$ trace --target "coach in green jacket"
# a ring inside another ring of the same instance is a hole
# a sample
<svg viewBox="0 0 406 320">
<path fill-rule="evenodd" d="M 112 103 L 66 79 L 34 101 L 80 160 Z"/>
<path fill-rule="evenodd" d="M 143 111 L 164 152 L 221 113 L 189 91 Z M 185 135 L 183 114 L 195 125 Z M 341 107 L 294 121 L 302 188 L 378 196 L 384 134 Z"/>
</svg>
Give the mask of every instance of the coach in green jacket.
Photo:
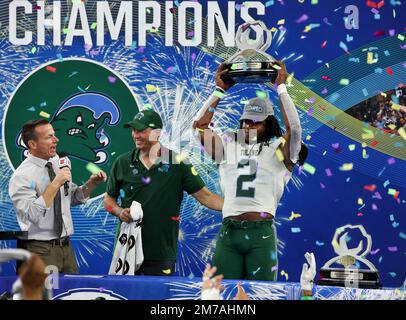
<svg viewBox="0 0 406 320">
<path fill-rule="evenodd" d="M 161 145 L 158 140 L 162 126 L 162 120 L 158 113 L 152 110 L 143 110 L 135 115 L 134 119 L 125 125 L 126 128 L 132 128 L 132 136 L 135 143 L 135 149 L 118 157 L 113 164 L 107 184 L 107 188 L 104 203 L 106 210 L 120 219 L 121 223 L 128 223 L 132 222 L 129 208 L 133 200 L 141 203 L 143 211 L 142 228 L 142 244 L 144 256 L 144 262 L 136 274 L 155 275 L 170 275 L 174 273 L 175 269 L 179 228 L 179 213 L 184 191 L 196 198 L 199 202 L 211 209 L 221 211 L 223 204 L 223 198 L 209 191 L 195 169 L 186 159 Z M 116 202 L 121 196 L 121 206 Z"/>
</svg>

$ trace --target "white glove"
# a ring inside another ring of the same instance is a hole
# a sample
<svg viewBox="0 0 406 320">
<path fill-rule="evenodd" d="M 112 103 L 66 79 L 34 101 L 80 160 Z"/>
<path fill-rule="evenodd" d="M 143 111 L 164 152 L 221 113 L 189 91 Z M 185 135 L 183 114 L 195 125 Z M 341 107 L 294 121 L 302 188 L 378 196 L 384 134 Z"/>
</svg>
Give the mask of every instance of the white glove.
<svg viewBox="0 0 406 320">
<path fill-rule="evenodd" d="M 316 263 L 315 258 L 313 253 L 310 253 L 306 252 L 305 257 L 308 263 L 304 263 L 302 269 L 300 280 L 302 290 L 311 291 L 312 291 L 313 287 L 313 281 L 316 274 Z"/>
</svg>

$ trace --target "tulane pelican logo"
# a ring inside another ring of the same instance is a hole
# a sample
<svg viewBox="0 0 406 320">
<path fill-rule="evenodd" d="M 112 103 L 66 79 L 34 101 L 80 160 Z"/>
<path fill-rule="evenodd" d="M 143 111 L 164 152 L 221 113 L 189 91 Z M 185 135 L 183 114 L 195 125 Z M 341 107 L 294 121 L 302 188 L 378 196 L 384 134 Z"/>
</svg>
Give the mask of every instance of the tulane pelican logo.
<svg viewBox="0 0 406 320">
<path fill-rule="evenodd" d="M 138 107 L 135 97 L 130 88 L 118 74 L 99 63 L 84 59 L 67 59 L 63 61 L 54 62 L 41 66 L 29 74 L 20 84 L 10 99 L 3 118 L 3 141 L 7 157 L 14 170 L 25 158 L 28 152 L 21 138 L 21 128 L 25 122 L 32 119 L 45 118 L 51 123 L 59 140 L 57 150 L 67 152 L 72 162 L 73 179 L 75 183 L 80 184 L 86 181 L 90 174 L 86 169 L 87 163 L 94 163 L 107 173 L 116 157 L 134 148 L 130 131 L 123 128 L 123 124 L 130 121 L 138 111 Z M 105 189 L 105 185 L 101 185 L 96 191 L 95 196 L 102 194 Z"/>
</svg>

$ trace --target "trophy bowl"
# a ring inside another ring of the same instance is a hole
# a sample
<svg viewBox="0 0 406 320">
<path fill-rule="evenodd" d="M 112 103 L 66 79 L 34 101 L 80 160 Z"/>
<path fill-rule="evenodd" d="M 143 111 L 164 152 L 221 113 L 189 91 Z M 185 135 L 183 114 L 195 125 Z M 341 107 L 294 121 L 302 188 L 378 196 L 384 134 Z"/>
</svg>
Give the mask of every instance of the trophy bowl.
<svg viewBox="0 0 406 320">
<path fill-rule="evenodd" d="M 270 82 L 274 83 L 278 73 L 277 69 L 273 68 L 274 62 L 272 61 L 250 61 L 246 62 L 233 62 L 225 63 L 225 68 L 229 70 L 227 74 L 234 82 L 239 83 L 261 83 Z"/>
</svg>

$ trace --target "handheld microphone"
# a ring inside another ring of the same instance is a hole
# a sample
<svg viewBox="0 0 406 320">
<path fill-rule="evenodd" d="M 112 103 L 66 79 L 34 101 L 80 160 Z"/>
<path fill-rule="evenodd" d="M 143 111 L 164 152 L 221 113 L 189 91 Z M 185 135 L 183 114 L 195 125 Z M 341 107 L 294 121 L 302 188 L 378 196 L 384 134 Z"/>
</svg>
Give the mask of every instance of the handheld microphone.
<svg viewBox="0 0 406 320">
<path fill-rule="evenodd" d="M 59 154 L 58 152 L 59 158 L 59 162 L 58 160 L 59 168 L 61 169 L 65 167 L 69 167 L 67 168 L 71 169 L 71 162 L 68 157 L 68 154 L 65 152 L 60 152 Z M 69 185 L 67 180 L 64 184 L 64 192 L 65 196 L 68 196 L 69 190 Z"/>
</svg>

